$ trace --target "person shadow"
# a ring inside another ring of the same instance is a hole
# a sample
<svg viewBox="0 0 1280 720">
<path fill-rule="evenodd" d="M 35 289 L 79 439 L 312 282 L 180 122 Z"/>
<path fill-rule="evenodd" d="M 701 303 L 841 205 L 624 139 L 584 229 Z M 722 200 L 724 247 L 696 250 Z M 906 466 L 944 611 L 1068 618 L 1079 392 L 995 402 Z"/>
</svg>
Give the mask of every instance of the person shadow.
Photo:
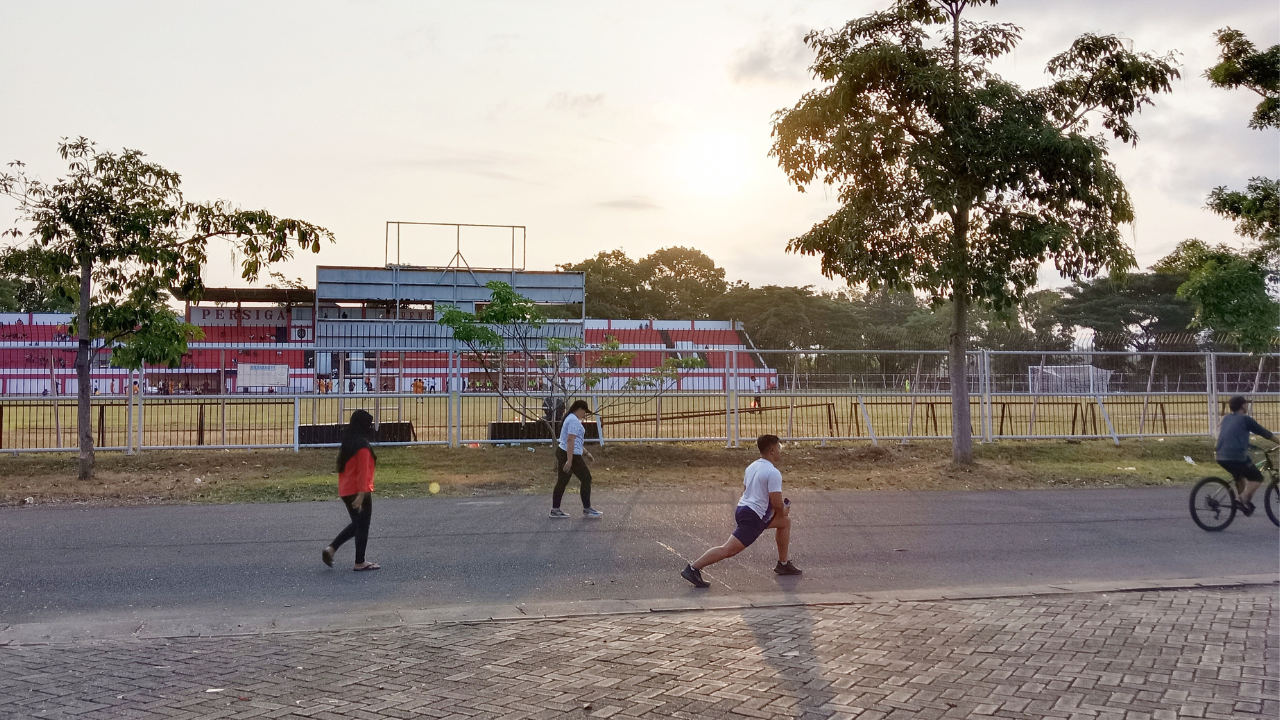
<svg viewBox="0 0 1280 720">
<path fill-rule="evenodd" d="M 823 661 L 823 644 L 816 634 L 817 627 L 821 621 L 816 608 L 808 606 L 748 609 L 741 617 L 753 633 L 763 664 L 773 670 L 773 681 L 777 682 L 776 692 L 795 700 L 794 705 L 788 700 L 771 709 L 780 717 L 827 718 L 839 712 L 830 706 L 838 693 L 824 666 L 824 662 L 839 662 L 838 658 L 833 656 Z M 778 578 L 791 595 L 797 578 Z M 824 650 L 829 653 L 833 652 L 828 644 Z"/>
</svg>

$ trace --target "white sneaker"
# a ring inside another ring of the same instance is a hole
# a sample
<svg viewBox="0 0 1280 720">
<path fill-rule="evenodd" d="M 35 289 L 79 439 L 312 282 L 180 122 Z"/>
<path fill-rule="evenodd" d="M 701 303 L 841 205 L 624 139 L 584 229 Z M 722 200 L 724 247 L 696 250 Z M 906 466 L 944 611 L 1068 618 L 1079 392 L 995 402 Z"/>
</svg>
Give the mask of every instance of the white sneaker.
<svg viewBox="0 0 1280 720">
<path fill-rule="evenodd" d="M 554 518 L 568 518 L 569 516 L 565 512 L 558 508 L 553 508 L 550 512 L 549 517 Z"/>
<path fill-rule="evenodd" d="M 584 508 L 583 513 L 584 518 L 598 518 L 603 516 L 603 512 L 590 508 Z"/>
</svg>

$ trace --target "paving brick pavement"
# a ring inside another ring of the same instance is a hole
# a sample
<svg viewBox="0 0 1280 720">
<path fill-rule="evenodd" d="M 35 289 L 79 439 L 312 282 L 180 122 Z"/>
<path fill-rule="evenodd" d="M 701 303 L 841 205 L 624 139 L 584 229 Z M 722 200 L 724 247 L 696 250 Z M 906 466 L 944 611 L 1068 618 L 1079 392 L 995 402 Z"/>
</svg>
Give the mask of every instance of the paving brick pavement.
<svg viewBox="0 0 1280 720">
<path fill-rule="evenodd" d="M 563 619 L 159 640 L 121 640 L 0 647 L 0 717 L 99 718 L 502 718 L 858 718 L 862 720 L 920 718 L 1036 718 L 1140 720 L 1280 717 L 1280 649 L 1276 586 L 1067 595 L 936 602 L 897 602 L 700 612 L 609 615 Z"/>
</svg>

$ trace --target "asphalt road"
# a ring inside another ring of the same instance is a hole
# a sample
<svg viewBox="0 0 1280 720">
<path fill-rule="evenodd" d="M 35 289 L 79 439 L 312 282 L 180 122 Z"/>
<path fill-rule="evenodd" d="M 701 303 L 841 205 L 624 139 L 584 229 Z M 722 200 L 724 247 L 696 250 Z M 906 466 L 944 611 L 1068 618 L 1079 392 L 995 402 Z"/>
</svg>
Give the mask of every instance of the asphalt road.
<svg viewBox="0 0 1280 720">
<path fill-rule="evenodd" d="M 368 557 L 384 566 L 373 573 L 351 573 L 352 545 L 342 548 L 334 570 L 320 564 L 320 551 L 347 520 L 340 502 L 257 505 L 203 505 L 118 508 L 20 508 L 0 511 L 0 620 L 7 623 L 42 622 L 83 614 L 214 609 L 224 612 L 391 607 L 426 608 L 467 604 L 685 597 L 692 593 L 850 592 L 972 586 L 1013 586 L 1109 580 L 1152 580 L 1277 572 L 1280 534 L 1260 510 L 1220 533 L 1203 533 L 1188 518 L 1186 488 L 965 492 L 794 492 L 792 558 L 806 573 L 800 578 L 781 578 L 771 573 L 775 550 L 771 532 L 744 553 L 709 569 L 710 591 L 696 591 L 677 575 L 685 561 L 729 536 L 736 493 L 663 491 L 595 494 L 604 519 L 587 521 L 576 515 L 576 495 L 565 496 L 569 520 L 547 519 L 548 498 L 527 496 L 462 499 L 376 499 Z"/>
</svg>

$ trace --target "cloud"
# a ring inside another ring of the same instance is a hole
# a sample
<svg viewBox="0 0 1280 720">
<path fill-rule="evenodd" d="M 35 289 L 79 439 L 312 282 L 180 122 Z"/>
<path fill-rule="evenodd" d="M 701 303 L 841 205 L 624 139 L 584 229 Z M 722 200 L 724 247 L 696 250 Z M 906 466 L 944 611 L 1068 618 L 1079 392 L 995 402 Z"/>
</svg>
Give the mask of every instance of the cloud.
<svg viewBox="0 0 1280 720">
<path fill-rule="evenodd" d="M 554 93 L 548 102 L 548 107 L 554 110 L 565 111 L 582 117 L 586 117 L 602 107 L 605 96 L 603 93 L 595 93 L 573 94 L 566 92 Z"/>
<path fill-rule="evenodd" d="M 507 153 L 463 152 L 445 149 L 431 149 L 424 157 L 410 158 L 400 158 L 387 164 L 396 166 L 478 176 L 490 179 L 523 183 L 534 183 L 530 178 L 513 173 L 513 170 L 526 164 L 526 159 Z"/>
<path fill-rule="evenodd" d="M 803 43 L 807 30 L 800 26 L 793 26 L 780 34 L 763 36 L 751 45 L 739 49 L 730 64 L 729 73 L 733 81 L 739 83 L 766 82 L 794 82 L 804 80 L 812 51 Z"/>
<path fill-rule="evenodd" d="M 661 206 L 654 200 L 646 196 L 636 195 L 597 203 L 596 206 L 610 209 L 631 210 L 645 211 L 661 209 Z"/>
</svg>

